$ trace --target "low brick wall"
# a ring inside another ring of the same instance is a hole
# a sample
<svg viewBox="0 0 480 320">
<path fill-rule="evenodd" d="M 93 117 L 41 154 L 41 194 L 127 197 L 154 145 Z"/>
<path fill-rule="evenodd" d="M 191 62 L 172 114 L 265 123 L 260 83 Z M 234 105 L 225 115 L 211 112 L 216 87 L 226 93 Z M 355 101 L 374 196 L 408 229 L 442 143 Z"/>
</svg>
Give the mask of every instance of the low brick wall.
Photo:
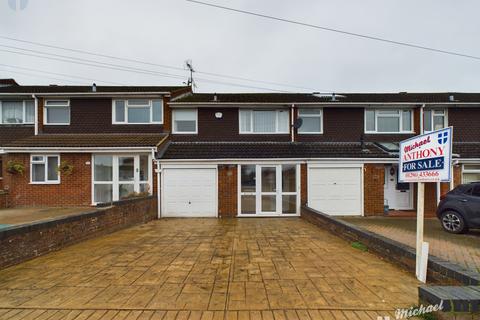
<svg viewBox="0 0 480 320">
<path fill-rule="evenodd" d="M 0 190 L 0 209 L 5 208 L 7 208 L 7 202 L 8 192 L 6 191 Z"/>
<path fill-rule="evenodd" d="M 302 207 L 301 212 L 301 217 L 311 223 L 329 231 L 334 234 L 350 242 L 360 242 L 367 246 L 369 251 L 415 274 L 415 250 L 403 244 L 365 230 L 354 225 L 334 218 L 322 213 L 307 207 Z M 428 281 L 443 284 L 480 285 L 480 273 L 476 273 L 462 268 L 454 264 L 434 256 L 429 256 L 427 275 Z"/>
<path fill-rule="evenodd" d="M 25 261 L 63 248 L 69 245 L 91 238 L 110 233 L 124 228 L 156 219 L 157 215 L 156 197 L 152 197 L 115 202 L 112 206 L 99 209 L 99 210 L 47 221 L 41 221 L 0 230 L 0 269 L 20 263 Z"/>
</svg>

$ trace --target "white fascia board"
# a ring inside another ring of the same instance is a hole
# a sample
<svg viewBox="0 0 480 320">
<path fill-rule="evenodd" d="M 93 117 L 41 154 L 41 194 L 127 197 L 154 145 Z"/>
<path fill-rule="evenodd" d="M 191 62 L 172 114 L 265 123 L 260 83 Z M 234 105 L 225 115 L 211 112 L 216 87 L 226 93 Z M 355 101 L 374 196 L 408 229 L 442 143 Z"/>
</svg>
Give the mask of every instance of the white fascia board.
<svg viewBox="0 0 480 320">
<path fill-rule="evenodd" d="M 124 96 L 135 97 L 135 96 L 142 97 L 152 96 L 156 97 L 161 96 L 170 97 L 170 92 L 110 92 L 112 93 L 106 92 L 100 92 L 68 93 L 36 93 L 33 92 L 29 93 L 0 93 L 0 97 L 5 96 L 10 96 L 8 97 L 15 96 L 26 96 L 30 97 L 35 94 L 38 97 L 52 97 L 50 96 L 59 97 L 77 97 L 92 96 L 99 97 L 97 96 L 103 97 L 101 96 L 110 97 L 120 97 Z"/>
<path fill-rule="evenodd" d="M 367 102 L 363 103 L 353 102 L 295 102 L 273 103 L 241 103 L 231 102 L 227 103 L 211 102 L 204 103 L 190 102 L 168 102 L 172 107 L 181 108 L 189 108 L 196 107 L 194 108 L 229 107 L 237 107 L 241 106 L 244 107 L 267 106 L 291 106 L 292 104 L 298 106 L 312 106 L 345 107 L 362 107 L 367 108 L 373 106 L 377 108 L 382 107 L 382 106 L 391 108 L 393 106 L 398 107 L 427 106 L 445 106 L 449 107 L 454 106 L 474 106 L 472 107 L 480 106 L 480 102 L 440 102 L 434 103 L 412 102 Z"/>
<path fill-rule="evenodd" d="M 458 163 L 468 163 L 466 164 L 473 163 L 478 163 L 476 164 L 480 163 L 480 158 L 461 158 L 457 159 L 453 159 L 453 161 L 458 161 Z"/>
<path fill-rule="evenodd" d="M 324 162 L 333 163 L 388 163 L 386 164 L 394 163 L 398 163 L 398 159 L 392 158 L 307 158 L 292 158 L 286 159 L 261 158 L 257 159 L 174 159 L 176 160 L 168 159 L 169 160 L 156 159 L 156 161 L 162 164 L 171 164 L 175 163 L 190 164 L 211 163 L 224 164 L 239 164 L 246 163 L 250 164 L 261 163 L 285 163 L 283 164 L 292 163 L 326 163 Z"/>
<path fill-rule="evenodd" d="M 33 153 L 37 152 L 48 153 L 104 153 L 116 153 L 120 152 L 125 153 L 149 153 L 157 151 L 157 147 L 145 148 L 147 147 L 118 147 L 114 148 L 96 147 L 60 147 L 56 148 L 38 147 L 34 148 L 31 147 L 27 148 L 4 148 L 4 153 Z"/>
</svg>

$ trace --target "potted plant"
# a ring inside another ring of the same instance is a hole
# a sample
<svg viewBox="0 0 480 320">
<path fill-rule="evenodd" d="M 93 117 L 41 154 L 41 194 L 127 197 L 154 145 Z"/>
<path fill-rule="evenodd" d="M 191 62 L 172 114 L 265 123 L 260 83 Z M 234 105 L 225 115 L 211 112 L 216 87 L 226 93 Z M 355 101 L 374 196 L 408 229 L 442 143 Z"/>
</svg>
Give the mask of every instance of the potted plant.
<svg viewBox="0 0 480 320">
<path fill-rule="evenodd" d="M 21 163 L 17 161 L 11 160 L 7 162 L 7 166 L 6 171 L 11 174 L 18 174 L 23 175 L 23 174 L 25 171 L 25 166 Z"/>
<path fill-rule="evenodd" d="M 74 166 L 70 163 L 67 161 L 61 161 L 61 162 L 58 168 L 57 167 L 57 172 L 61 173 L 64 175 L 71 175 L 73 172 Z"/>
</svg>

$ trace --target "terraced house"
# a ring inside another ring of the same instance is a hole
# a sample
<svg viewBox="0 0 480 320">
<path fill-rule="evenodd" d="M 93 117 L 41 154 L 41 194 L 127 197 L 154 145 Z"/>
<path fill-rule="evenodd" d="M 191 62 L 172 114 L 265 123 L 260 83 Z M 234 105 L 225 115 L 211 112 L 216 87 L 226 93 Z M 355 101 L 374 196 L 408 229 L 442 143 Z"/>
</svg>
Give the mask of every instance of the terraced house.
<svg viewBox="0 0 480 320">
<path fill-rule="evenodd" d="M 188 87 L 22 86 L 4 79 L 0 92 L 0 148 L 3 154 L 4 206 L 52 206 L 93 205 L 149 194 L 158 195 L 159 217 L 232 217 L 297 216 L 303 204 L 332 215 L 383 215 L 389 210 L 415 210 L 415 185 L 397 183 L 398 142 L 415 135 L 449 126 L 454 127 L 454 182 L 450 184 L 426 184 L 426 212 L 433 213 L 440 196 L 455 184 L 480 180 L 480 93 L 346 93 L 326 95 L 315 93 L 281 94 L 274 93 L 222 94 L 192 93 Z M 25 169 L 23 175 L 13 172 L 16 163 Z"/>
</svg>

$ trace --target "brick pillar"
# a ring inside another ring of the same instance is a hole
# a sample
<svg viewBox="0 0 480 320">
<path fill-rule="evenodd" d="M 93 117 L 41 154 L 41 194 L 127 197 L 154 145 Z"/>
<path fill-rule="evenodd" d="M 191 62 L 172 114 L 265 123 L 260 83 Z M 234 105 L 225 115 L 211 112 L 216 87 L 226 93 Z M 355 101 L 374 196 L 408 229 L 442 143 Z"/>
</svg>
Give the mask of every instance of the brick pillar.
<svg viewBox="0 0 480 320">
<path fill-rule="evenodd" d="M 385 169 L 383 164 L 364 164 L 364 216 L 384 216 L 384 193 Z"/>
<path fill-rule="evenodd" d="M 301 204 L 302 206 L 307 204 L 308 198 L 308 183 L 307 164 L 301 164 L 300 166 L 301 170 L 300 174 L 301 194 Z"/>
<path fill-rule="evenodd" d="M 238 174 L 236 165 L 218 165 L 218 211 L 219 217 L 234 217 L 237 215 L 238 207 L 238 193 L 237 178 Z"/>
</svg>

